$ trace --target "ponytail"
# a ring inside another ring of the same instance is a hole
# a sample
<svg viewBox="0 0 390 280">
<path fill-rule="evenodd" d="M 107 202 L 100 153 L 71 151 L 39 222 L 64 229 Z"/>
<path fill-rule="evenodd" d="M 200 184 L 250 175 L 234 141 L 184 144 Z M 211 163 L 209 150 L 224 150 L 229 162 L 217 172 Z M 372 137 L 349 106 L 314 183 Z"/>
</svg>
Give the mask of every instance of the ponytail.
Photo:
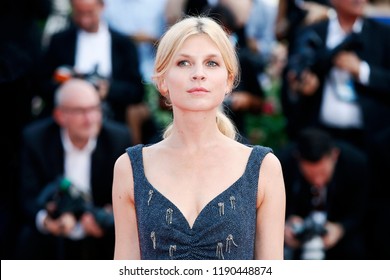
<svg viewBox="0 0 390 280">
<path fill-rule="evenodd" d="M 222 134 L 232 139 L 236 139 L 237 135 L 237 129 L 232 121 L 222 110 L 223 109 L 219 109 L 216 116 L 217 125 Z"/>
</svg>

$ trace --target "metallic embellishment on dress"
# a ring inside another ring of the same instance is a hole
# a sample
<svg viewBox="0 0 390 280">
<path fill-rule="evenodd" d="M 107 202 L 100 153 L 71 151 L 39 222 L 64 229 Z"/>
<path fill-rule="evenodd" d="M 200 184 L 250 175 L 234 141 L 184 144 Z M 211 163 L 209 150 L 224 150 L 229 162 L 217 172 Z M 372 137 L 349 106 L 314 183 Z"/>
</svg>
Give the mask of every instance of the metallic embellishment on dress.
<svg viewBox="0 0 390 280">
<path fill-rule="evenodd" d="M 149 196 L 147 203 L 149 207 L 154 191 L 153 190 L 149 190 L 148 194 Z"/>
<path fill-rule="evenodd" d="M 172 224 L 173 209 L 169 208 L 166 210 L 166 220 L 167 224 Z"/>
<path fill-rule="evenodd" d="M 224 202 L 219 202 L 218 204 L 219 210 L 219 214 L 220 216 L 224 215 Z"/>
<path fill-rule="evenodd" d="M 236 207 L 236 198 L 234 196 L 230 196 L 230 199 L 231 207 L 234 211 Z"/>
<path fill-rule="evenodd" d="M 155 231 L 152 231 L 150 236 L 153 244 L 153 249 L 156 249 L 156 236 Z"/>
<path fill-rule="evenodd" d="M 226 239 L 226 252 L 230 253 L 232 244 L 236 247 L 238 247 L 238 245 L 234 242 L 233 237 L 232 233 L 231 235 L 230 233 Z"/>
<path fill-rule="evenodd" d="M 224 260 L 223 251 L 223 244 L 222 242 L 218 242 L 217 244 L 216 251 L 216 256 L 219 258 L 217 259 L 221 259 Z"/>
<path fill-rule="evenodd" d="M 176 245 L 170 245 L 169 250 L 169 256 L 172 257 L 173 257 L 173 254 L 176 250 Z"/>
</svg>

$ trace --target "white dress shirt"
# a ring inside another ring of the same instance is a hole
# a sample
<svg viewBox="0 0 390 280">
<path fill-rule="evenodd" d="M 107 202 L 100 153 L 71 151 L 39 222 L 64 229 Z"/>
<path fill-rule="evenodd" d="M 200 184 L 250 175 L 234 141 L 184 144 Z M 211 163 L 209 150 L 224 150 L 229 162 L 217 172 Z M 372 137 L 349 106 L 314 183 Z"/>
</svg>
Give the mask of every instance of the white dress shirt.
<svg viewBox="0 0 390 280">
<path fill-rule="evenodd" d="M 93 72 L 96 65 L 98 65 L 98 73 L 102 76 L 108 78 L 111 76 L 112 69 L 111 52 L 111 36 L 108 29 L 107 25 L 101 22 L 99 26 L 99 30 L 95 33 L 91 33 L 81 30 L 78 31 L 77 38 L 75 60 L 75 64 L 74 69 L 79 73 L 84 74 Z"/>
<path fill-rule="evenodd" d="M 322 123 L 328 126 L 338 128 L 361 128 L 363 124 L 361 109 L 357 101 L 356 93 L 354 91 L 351 74 L 336 67 L 332 67 L 324 85 L 324 91 L 320 113 L 320 118 Z M 343 41 L 347 35 L 341 27 L 337 18 L 337 15 L 333 15 L 329 21 L 329 27 L 326 42 L 327 48 L 331 49 L 335 47 Z M 363 84 L 367 84 L 369 79 L 370 69 L 367 63 L 362 60 L 360 67 L 359 82 Z M 357 19 L 353 26 L 353 31 L 357 33 L 361 31 L 363 23 L 361 19 Z"/>
</svg>

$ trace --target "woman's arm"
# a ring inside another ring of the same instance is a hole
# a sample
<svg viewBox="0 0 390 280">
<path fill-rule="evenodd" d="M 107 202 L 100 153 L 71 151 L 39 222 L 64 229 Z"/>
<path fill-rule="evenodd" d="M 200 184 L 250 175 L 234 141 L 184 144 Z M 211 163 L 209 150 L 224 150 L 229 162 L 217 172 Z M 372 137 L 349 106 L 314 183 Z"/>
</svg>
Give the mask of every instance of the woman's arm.
<svg viewBox="0 0 390 280">
<path fill-rule="evenodd" d="M 122 154 L 115 163 L 114 169 L 113 188 L 112 194 L 114 219 L 115 223 L 115 246 L 114 259 L 140 259 L 140 253 L 138 233 L 134 200 L 134 190 L 133 177 L 131 165 L 129 158 L 127 154 Z"/>
<path fill-rule="evenodd" d="M 281 165 L 277 157 L 270 152 L 263 160 L 260 170 L 258 189 L 258 199 L 257 218 L 255 248 L 255 259 L 270 259 L 272 260 L 283 259 L 284 236 L 285 214 L 285 189 Z"/>
</svg>

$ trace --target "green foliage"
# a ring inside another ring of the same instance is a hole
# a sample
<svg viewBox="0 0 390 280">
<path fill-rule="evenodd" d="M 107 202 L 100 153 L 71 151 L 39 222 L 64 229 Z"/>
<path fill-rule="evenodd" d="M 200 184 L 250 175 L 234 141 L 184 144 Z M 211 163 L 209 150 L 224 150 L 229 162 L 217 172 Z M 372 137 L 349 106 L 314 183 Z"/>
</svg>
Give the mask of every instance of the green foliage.
<svg viewBox="0 0 390 280">
<path fill-rule="evenodd" d="M 272 81 L 268 79 L 263 88 L 265 93 L 264 108 L 263 112 L 260 114 L 252 114 L 248 113 L 246 116 L 246 124 L 248 133 L 248 137 L 251 144 L 256 144 L 270 147 L 275 150 L 283 146 L 287 141 L 287 135 L 285 131 L 286 121 L 281 108 L 280 95 L 281 83 L 279 79 L 274 80 Z"/>
</svg>

